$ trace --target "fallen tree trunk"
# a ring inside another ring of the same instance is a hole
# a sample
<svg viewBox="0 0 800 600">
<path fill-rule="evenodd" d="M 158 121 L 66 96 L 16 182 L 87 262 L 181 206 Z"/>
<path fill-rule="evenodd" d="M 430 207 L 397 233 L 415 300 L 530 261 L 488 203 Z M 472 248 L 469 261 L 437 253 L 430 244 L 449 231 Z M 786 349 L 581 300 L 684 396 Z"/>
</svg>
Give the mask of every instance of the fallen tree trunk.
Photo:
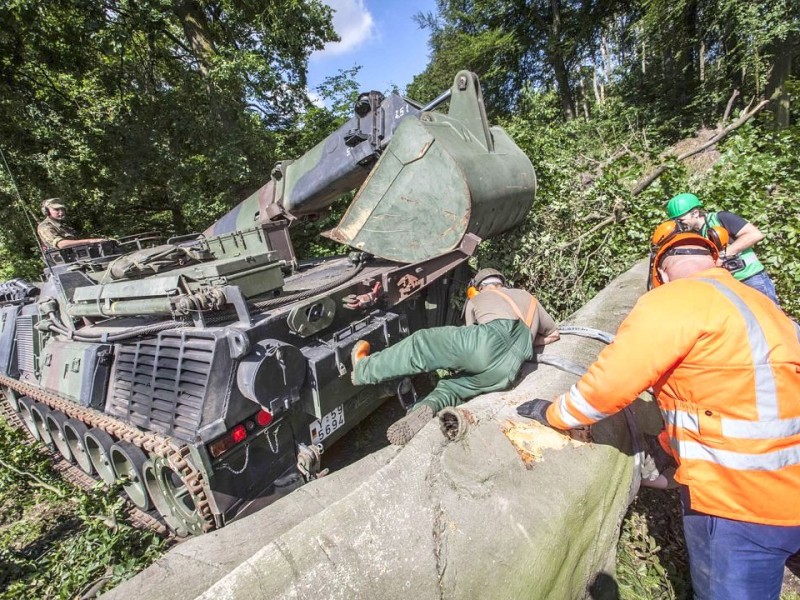
<svg viewBox="0 0 800 600">
<path fill-rule="evenodd" d="M 768 106 L 770 100 L 763 100 L 753 107 L 748 105 L 739 117 L 727 126 L 723 125 L 727 119 L 734 101 L 739 94 L 738 90 L 735 90 L 729 101 L 724 114 L 713 136 L 709 139 L 698 144 L 689 150 L 678 154 L 673 152 L 662 155 L 667 161 L 655 167 L 634 185 L 630 192 L 631 198 L 635 198 L 651 185 L 673 165 L 670 161 L 681 162 L 704 151 L 720 142 L 733 132 L 755 116 Z M 586 238 L 609 225 L 627 220 L 628 215 L 622 213 L 622 201 L 618 198 L 612 213 L 588 230 L 568 241 L 559 244 L 558 249 L 562 251 L 571 246 L 581 243 Z M 604 168 L 622 156 L 630 152 L 626 146 L 620 151 L 616 152 L 599 166 L 584 187 L 588 187 L 601 176 Z"/>
<path fill-rule="evenodd" d="M 613 589 L 615 550 L 621 521 L 638 481 L 634 466 L 635 439 L 623 414 L 610 418 L 593 427 L 594 443 L 584 444 L 515 414 L 515 406 L 532 397 L 550 398 L 574 384 L 576 376 L 546 365 L 530 363 L 525 369 L 523 380 L 512 390 L 480 396 L 457 409 L 464 422 L 459 435 L 446 437 L 435 418 L 403 449 L 388 447 L 336 473 L 308 485 L 255 514 L 218 531 L 183 543 L 141 574 L 104 597 L 164 599 L 193 598 L 419 598 L 603 598 L 606 583 Z M 569 319 L 569 323 L 614 332 L 643 290 L 647 265 L 640 262 Z M 602 342 L 565 335 L 560 342 L 546 347 L 546 360 L 568 360 L 586 367 L 603 347 Z M 638 428 L 656 432 L 661 420 L 651 404 L 640 401 L 634 412 Z"/>
<path fill-rule="evenodd" d="M 763 100 L 752 108 L 748 107 L 735 121 L 726 126 L 721 128 L 712 138 L 690 150 L 673 156 L 676 162 L 680 162 L 705 150 L 721 141 L 764 109 L 769 104 L 769 100 Z M 666 171 L 670 167 L 669 163 L 663 163 L 657 167 L 638 182 L 631 191 L 631 196 L 634 197 L 638 195 L 648 187 Z M 726 116 L 729 109 L 729 107 L 726 111 Z"/>
</svg>

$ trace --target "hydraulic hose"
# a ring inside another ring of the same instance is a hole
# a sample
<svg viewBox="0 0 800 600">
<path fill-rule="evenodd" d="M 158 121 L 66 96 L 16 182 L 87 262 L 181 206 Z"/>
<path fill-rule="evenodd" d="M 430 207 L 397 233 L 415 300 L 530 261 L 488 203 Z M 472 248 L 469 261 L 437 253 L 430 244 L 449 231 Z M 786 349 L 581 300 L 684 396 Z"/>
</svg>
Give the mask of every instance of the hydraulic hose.
<svg viewBox="0 0 800 600">
<path fill-rule="evenodd" d="M 333 289 L 355 277 L 364 267 L 364 263 L 358 263 L 352 271 L 348 271 L 343 275 L 319 287 L 301 291 L 254 303 L 250 305 L 258 311 L 262 311 L 284 305 L 291 302 L 307 299 L 324 292 Z"/>
<path fill-rule="evenodd" d="M 558 328 L 559 332 L 566 335 L 574 335 L 600 341 L 606 344 L 613 343 L 614 335 L 594 328 L 579 326 L 564 325 Z"/>
<path fill-rule="evenodd" d="M 151 335 L 163 331 L 187 325 L 189 321 L 165 321 L 149 325 L 136 328 L 123 332 L 111 334 L 106 332 L 75 332 L 67 329 L 60 321 L 54 312 L 47 316 L 53 321 L 50 330 L 78 341 L 87 342 L 116 342 L 147 335 Z"/>
</svg>

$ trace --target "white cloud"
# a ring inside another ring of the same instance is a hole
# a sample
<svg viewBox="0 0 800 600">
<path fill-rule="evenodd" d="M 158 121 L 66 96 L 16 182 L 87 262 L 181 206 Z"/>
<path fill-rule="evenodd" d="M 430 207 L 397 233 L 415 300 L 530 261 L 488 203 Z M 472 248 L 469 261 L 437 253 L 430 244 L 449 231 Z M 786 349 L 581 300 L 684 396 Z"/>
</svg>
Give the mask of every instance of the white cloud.
<svg viewBox="0 0 800 600">
<path fill-rule="evenodd" d="M 376 36 L 374 18 L 365 5 L 365 0 L 325 0 L 325 4 L 334 9 L 333 22 L 334 28 L 342 41 L 325 44 L 324 50 L 313 54 L 318 57 L 322 55 L 342 55 L 352 51 Z"/>
<path fill-rule="evenodd" d="M 315 92 L 308 90 L 306 92 L 309 99 L 313 105 L 319 108 L 325 108 L 325 103 L 321 96 Z"/>
</svg>

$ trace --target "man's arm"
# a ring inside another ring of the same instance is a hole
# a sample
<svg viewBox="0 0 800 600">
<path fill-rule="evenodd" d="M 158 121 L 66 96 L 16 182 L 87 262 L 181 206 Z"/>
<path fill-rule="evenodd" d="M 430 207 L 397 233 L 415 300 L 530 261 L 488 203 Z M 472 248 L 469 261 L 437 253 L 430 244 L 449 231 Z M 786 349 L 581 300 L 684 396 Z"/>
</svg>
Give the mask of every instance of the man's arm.
<svg viewBox="0 0 800 600">
<path fill-rule="evenodd" d="M 747 223 L 739 232 L 735 240 L 728 245 L 726 252 L 729 254 L 737 254 L 753 246 L 764 238 L 764 234 L 755 226 L 751 223 Z"/>
<path fill-rule="evenodd" d="M 642 297 L 621 325 L 613 343 L 604 349 L 582 378 L 567 393 L 560 396 L 547 408 L 546 416 L 549 424 L 555 428 L 564 430 L 590 425 L 621 410 L 633 402 L 641 392 L 651 387 L 690 351 L 700 334 L 704 315 L 687 299 L 681 298 L 686 286 L 677 286 L 683 288 L 651 292 Z"/>
<path fill-rule="evenodd" d="M 98 238 L 76 239 L 67 239 L 63 238 L 54 243 L 54 247 L 61 249 L 66 248 L 82 245 L 89 244 L 99 243 L 105 241 L 105 238 Z"/>
<path fill-rule="evenodd" d="M 95 238 L 75 239 L 63 237 L 63 233 L 52 224 L 48 219 L 38 225 L 37 229 L 37 233 L 43 245 L 49 249 L 61 249 L 75 246 L 103 242 L 105 238 Z"/>
<path fill-rule="evenodd" d="M 727 211 L 718 212 L 718 218 L 723 227 L 729 231 L 734 240 L 728 244 L 726 251 L 728 255 L 734 255 L 752 247 L 763 239 L 764 235 L 756 226 L 734 213 Z M 718 260 L 718 265 L 722 262 Z"/>
<path fill-rule="evenodd" d="M 533 342 L 534 346 L 543 346 L 554 342 L 560 339 L 560 334 L 554 320 L 539 302 L 537 309 L 538 315 L 538 328 Z"/>
</svg>

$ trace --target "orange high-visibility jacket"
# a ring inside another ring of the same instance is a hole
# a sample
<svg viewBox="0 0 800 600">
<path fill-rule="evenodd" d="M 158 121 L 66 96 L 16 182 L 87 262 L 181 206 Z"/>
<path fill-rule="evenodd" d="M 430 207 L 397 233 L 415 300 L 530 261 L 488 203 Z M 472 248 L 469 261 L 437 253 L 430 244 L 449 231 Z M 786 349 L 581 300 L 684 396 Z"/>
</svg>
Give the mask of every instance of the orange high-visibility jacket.
<svg viewBox="0 0 800 600">
<path fill-rule="evenodd" d="M 680 464 L 675 479 L 689 487 L 692 508 L 704 513 L 756 523 L 776 525 L 800 525 L 800 328 L 763 294 L 739 282 L 723 269 L 713 268 L 661 286 L 642 296 L 620 327 L 614 342 L 606 348 L 577 384 L 548 407 L 547 419 L 554 428 L 565 429 L 591 424 L 628 406 L 643 390 L 653 386 L 671 444 Z"/>
</svg>

